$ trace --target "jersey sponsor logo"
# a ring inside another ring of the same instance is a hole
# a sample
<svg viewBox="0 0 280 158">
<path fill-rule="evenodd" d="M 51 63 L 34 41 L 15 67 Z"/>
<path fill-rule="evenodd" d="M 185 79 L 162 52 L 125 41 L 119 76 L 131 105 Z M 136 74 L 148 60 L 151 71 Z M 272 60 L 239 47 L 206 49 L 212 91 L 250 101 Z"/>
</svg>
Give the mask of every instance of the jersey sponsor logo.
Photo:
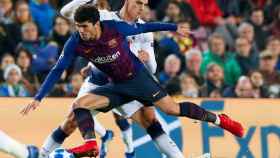
<svg viewBox="0 0 280 158">
<path fill-rule="evenodd" d="M 111 55 L 103 56 L 99 57 L 101 56 L 99 56 L 92 61 L 95 63 L 100 64 L 104 64 L 113 62 L 120 56 L 120 52 L 118 50 L 117 52 Z"/>
<path fill-rule="evenodd" d="M 117 47 L 118 43 L 116 39 L 113 39 L 108 42 L 108 46 L 111 48 L 113 48 Z"/>
</svg>

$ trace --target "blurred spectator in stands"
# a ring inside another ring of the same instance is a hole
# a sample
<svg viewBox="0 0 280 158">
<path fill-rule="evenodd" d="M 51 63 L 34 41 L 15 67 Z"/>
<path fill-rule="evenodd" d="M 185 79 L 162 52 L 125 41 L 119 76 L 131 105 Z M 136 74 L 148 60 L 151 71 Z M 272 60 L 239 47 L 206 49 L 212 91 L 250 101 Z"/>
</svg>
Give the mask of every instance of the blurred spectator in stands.
<svg viewBox="0 0 280 158">
<path fill-rule="evenodd" d="M 38 74 L 38 76 L 40 83 L 41 83 L 48 72 L 55 63 L 57 59 L 58 55 L 58 48 L 56 44 L 52 42 L 47 44 L 47 40 L 43 37 L 39 37 L 38 35 L 38 31 L 35 23 L 31 22 L 27 22 L 29 23 L 24 24 L 22 28 L 22 37 L 23 39 L 21 43 L 19 43 L 18 48 L 24 48 L 28 50 L 32 55 L 33 62 L 32 60 L 34 74 Z"/>
<path fill-rule="evenodd" d="M 21 68 L 22 74 L 22 81 L 26 88 L 27 88 L 31 95 L 34 95 L 36 91 L 37 87 L 39 87 L 38 79 L 37 77 L 32 71 L 31 62 L 32 64 L 32 57 L 31 53 L 27 50 L 23 48 L 19 48 L 21 49 L 18 49 L 16 55 L 17 53 L 17 59 L 16 57 L 17 65 Z"/>
<path fill-rule="evenodd" d="M 223 17 L 228 18 L 232 16 L 236 17 L 239 16 L 240 16 L 240 11 L 239 0 L 232 0 L 228 1 L 222 0 L 217 0 L 217 3 L 219 7 L 223 14 Z"/>
<path fill-rule="evenodd" d="M 14 34 L 13 34 L 9 31 L 8 26 L 0 22 L 0 56 L 1 56 L 6 52 L 11 52 L 13 54 L 14 49 L 15 45 L 14 38 Z"/>
<path fill-rule="evenodd" d="M 226 23 L 223 25 L 217 26 L 214 32 L 219 34 L 223 35 L 223 36 L 225 40 L 226 45 L 227 45 L 229 50 L 234 50 L 235 45 L 234 44 L 236 39 L 238 35 L 238 21 L 236 17 L 232 16 L 230 17 L 228 17 Z"/>
<path fill-rule="evenodd" d="M 141 19 L 145 21 L 145 22 L 154 21 L 155 21 L 156 18 L 151 9 L 147 6 L 145 6 L 144 9 L 141 14 Z"/>
<path fill-rule="evenodd" d="M 71 34 L 70 26 L 70 22 L 65 18 L 61 16 L 57 16 L 55 19 L 55 21 L 53 29 L 50 35 L 50 41 L 51 41 L 55 42 L 58 46 L 58 50 L 59 54 L 61 53 L 64 45 L 66 41 L 67 41 Z"/>
<path fill-rule="evenodd" d="M 4 23 L 4 24 L 8 24 L 12 22 L 12 18 L 14 13 L 13 10 L 13 5 L 12 0 L 0 0 L 0 21 Z"/>
<path fill-rule="evenodd" d="M 226 44 L 230 50 L 233 50 L 234 46 L 234 43 L 235 39 L 238 35 L 237 30 L 239 22 L 240 24 L 240 19 L 239 0 L 232 0 L 228 1 L 222 0 L 217 0 L 217 2 L 219 6 L 223 13 L 223 18 L 224 16 L 225 21 L 224 25 L 220 25 L 215 28 L 215 32 L 222 34 L 226 42 Z"/>
<path fill-rule="evenodd" d="M 209 98 L 221 98 L 222 97 L 222 93 L 218 90 L 220 89 L 216 89 L 214 90 L 210 93 Z"/>
<path fill-rule="evenodd" d="M 172 54 L 166 57 L 168 58 L 165 59 L 164 66 L 164 70 L 160 72 L 158 76 L 159 82 L 163 85 L 169 80 L 177 76 L 180 72 L 180 68 L 181 64 L 180 60 L 176 55 Z"/>
<path fill-rule="evenodd" d="M 238 81 L 235 87 L 232 87 L 225 89 L 224 93 L 224 97 L 241 98 L 254 98 L 257 96 L 254 96 L 253 86 L 251 80 L 246 76 L 241 76 L 238 80 Z"/>
<path fill-rule="evenodd" d="M 15 60 L 13 56 L 11 54 L 7 53 L 5 54 L 1 57 L 1 62 L 0 77 L 0 82 L 3 82 L 4 80 L 3 76 L 5 68 L 9 65 L 11 64 L 15 64 Z"/>
<path fill-rule="evenodd" d="M 8 25 L 10 32 L 17 35 L 18 36 L 13 36 L 15 42 L 15 46 L 22 40 L 21 33 L 21 29 L 22 25 L 28 22 L 31 22 L 32 20 L 31 15 L 29 9 L 28 3 L 24 0 L 20 0 L 15 3 L 15 13 L 13 18 L 13 22 L 12 23 Z"/>
<path fill-rule="evenodd" d="M 71 75 L 70 83 L 69 83 L 64 86 L 65 96 L 70 97 L 76 97 L 83 83 L 83 76 L 79 73 L 75 73 Z"/>
<path fill-rule="evenodd" d="M 191 76 L 187 74 L 184 73 L 180 75 L 180 83 L 182 91 L 183 96 L 187 97 L 196 98 L 199 96 L 199 87 L 194 78 Z"/>
<path fill-rule="evenodd" d="M 268 33 L 269 32 L 265 31 L 264 19 L 264 15 L 263 10 L 259 8 L 256 8 L 252 10 L 249 21 L 253 27 L 254 29 L 254 39 L 259 50 L 263 50 L 265 47 L 265 42 L 262 41 L 266 41 L 267 36 L 268 38 Z"/>
<path fill-rule="evenodd" d="M 108 0 L 108 1 L 110 5 L 111 10 L 114 11 L 119 11 L 123 5 L 125 0 Z"/>
<path fill-rule="evenodd" d="M 277 14 L 275 14 L 277 11 L 276 7 L 277 9 L 278 7 L 278 13 L 280 10 L 279 11 L 280 7 L 280 1 L 278 0 L 271 0 L 267 1 L 267 2 L 264 8 L 265 23 L 268 24 L 272 23 L 272 21 L 276 18 L 277 20 Z"/>
<path fill-rule="evenodd" d="M 186 67 L 184 71 L 186 73 L 190 75 L 195 79 L 196 83 L 200 86 L 204 83 L 204 79 L 202 75 L 200 73 L 200 69 L 202 61 L 202 56 L 201 52 L 197 49 L 191 49 L 185 54 L 186 60 Z"/>
<path fill-rule="evenodd" d="M 266 4 L 268 0 L 250 0 L 251 4 L 252 2 L 255 8 L 257 7 L 263 9 Z"/>
<path fill-rule="evenodd" d="M 259 52 L 259 50 L 257 46 L 257 44 L 254 39 L 254 28 L 250 23 L 244 22 L 240 24 L 238 28 L 238 33 L 239 37 L 243 37 L 245 38 L 251 43 L 252 49 L 255 52 Z"/>
<path fill-rule="evenodd" d="M 253 51 L 251 48 L 252 48 L 251 44 L 247 39 L 243 37 L 240 37 L 236 39 L 235 45 L 236 57 L 235 57 L 241 69 L 242 75 L 248 75 L 249 72 L 253 70 L 258 68 L 259 58 L 259 57 L 258 53 Z"/>
<path fill-rule="evenodd" d="M 207 66 L 207 70 L 205 76 L 205 81 L 204 85 L 200 88 L 200 96 L 203 97 L 210 97 L 214 90 L 215 92 L 215 90 L 219 91 L 219 94 L 222 94 L 224 90 L 228 87 L 224 82 L 224 72 L 222 68 L 222 67 L 215 63 L 211 63 Z"/>
<path fill-rule="evenodd" d="M 201 25 L 213 28 L 219 25 L 224 25 L 225 23 L 225 19 L 223 18 L 223 14 L 218 5 L 216 1 L 217 0 L 187 0 L 192 7 L 199 21 L 200 25 Z"/>
<path fill-rule="evenodd" d="M 106 10 L 110 11 L 111 10 L 109 2 L 106 0 L 98 0 L 96 4 L 96 6 L 97 8 L 102 10 Z"/>
<path fill-rule="evenodd" d="M 223 36 L 217 33 L 213 33 L 209 38 L 209 49 L 208 51 L 204 53 L 203 60 L 201 66 L 201 71 L 200 69 L 201 75 L 202 75 L 206 74 L 207 68 L 207 66 L 211 63 L 215 63 L 222 67 L 224 71 L 225 81 L 226 84 L 233 85 L 235 84 L 241 74 L 241 70 L 237 62 L 234 57 L 233 53 L 227 51 L 226 48 L 225 42 Z"/>
<path fill-rule="evenodd" d="M 159 42 L 159 47 L 160 47 L 170 54 L 175 54 L 180 58 L 181 62 L 181 67 L 184 68 L 185 66 L 185 55 L 187 51 L 193 47 L 194 47 L 195 43 L 192 36 L 187 37 L 178 35 L 177 33 L 171 32 L 166 32 L 164 37 L 161 38 Z M 184 23 L 190 27 L 189 23 L 187 22 L 181 22 Z M 160 56 L 163 54 L 161 53 L 158 55 Z"/>
<path fill-rule="evenodd" d="M 239 16 L 240 20 L 243 20 L 245 17 L 249 17 L 250 13 L 250 12 L 254 6 L 254 4 L 250 1 L 252 0 L 239 0 L 239 3 L 240 17 Z"/>
<path fill-rule="evenodd" d="M 166 9 L 165 12 L 166 10 L 165 17 L 161 20 L 164 22 L 171 22 L 176 23 L 180 21 L 180 20 L 184 18 L 184 14 L 183 16 L 182 11 L 178 2 L 174 0 L 174 1 L 171 0 L 168 4 Z"/>
<path fill-rule="evenodd" d="M 268 50 L 264 50 L 260 55 L 260 66 L 259 68 L 264 78 L 264 83 L 268 86 L 269 92 L 270 97 L 275 97 L 279 95 L 280 91 L 280 72 L 276 70 L 275 66 L 276 66 L 277 61 L 277 57 L 270 51 Z"/>
<path fill-rule="evenodd" d="M 0 85 L 0 96 L 9 97 L 26 97 L 30 96 L 30 95 L 26 88 L 20 82 L 22 78 L 22 74 L 20 69 L 17 65 L 13 64 L 11 64 L 7 66 L 4 71 L 4 76 L 5 82 L 4 83 Z"/>
<path fill-rule="evenodd" d="M 255 71 L 251 71 L 249 75 L 251 81 L 253 85 L 254 96 L 257 98 L 265 98 L 269 97 L 268 90 L 266 86 L 264 85 L 264 81 L 263 76 L 260 71 L 254 70 Z"/>
<path fill-rule="evenodd" d="M 277 57 L 277 61 L 276 68 L 279 72 L 280 70 L 280 37 L 272 36 L 270 36 L 267 41 L 267 44 L 266 49 L 270 51 Z"/>
<path fill-rule="evenodd" d="M 280 38 L 280 5 L 278 5 L 275 9 L 273 17 L 273 20 L 270 26 L 268 27 L 268 31 L 269 31 L 271 35 L 276 36 L 278 38 Z"/>
<path fill-rule="evenodd" d="M 39 37 L 38 29 L 36 24 L 33 22 L 28 22 L 24 24 L 23 25 L 21 29 L 22 40 L 23 41 L 19 43 L 18 47 L 22 47 L 26 49 L 33 54 L 37 54 L 38 51 L 46 46 L 47 42 L 45 38 L 43 37 Z"/>
<path fill-rule="evenodd" d="M 186 2 L 185 1 L 185 0 L 163 0 L 157 4 L 156 11 L 156 15 L 157 19 L 161 21 L 165 19 L 165 20 L 170 21 L 166 19 L 176 19 L 180 20 L 182 19 L 191 22 L 191 25 L 192 29 L 196 29 L 199 27 L 199 23 L 197 18 L 190 4 Z M 178 19 L 179 18 L 181 19 Z"/>
<path fill-rule="evenodd" d="M 43 36 L 47 37 L 49 34 L 53 26 L 53 20 L 55 16 L 55 11 L 51 6 L 48 1 L 49 0 L 29 0 L 30 9 L 33 20 L 38 26 L 39 30 L 39 33 Z"/>
</svg>

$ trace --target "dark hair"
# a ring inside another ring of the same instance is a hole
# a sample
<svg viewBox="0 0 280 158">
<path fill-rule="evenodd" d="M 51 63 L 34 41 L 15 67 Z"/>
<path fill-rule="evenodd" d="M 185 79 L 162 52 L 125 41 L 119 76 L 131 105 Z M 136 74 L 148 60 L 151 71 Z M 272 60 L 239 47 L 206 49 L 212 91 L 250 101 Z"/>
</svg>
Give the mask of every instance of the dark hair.
<svg viewBox="0 0 280 158">
<path fill-rule="evenodd" d="M 277 36 L 274 36 L 272 35 L 268 37 L 266 41 L 266 45 L 271 42 L 274 41 L 280 41 L 280 37 L 279 39 Z"/>
<path fill-rule="evenodd" d="M 263 11 L 263 9 L 259 7 L 255 7 L 251 10 L 250 15 L 251 15 L 255 12 L 261 11 L 262 13 Z"/>
<path fill-rule="evenodd" d="M 92 23 L 93 25 L 97 22 L 98 22 L 100 17 L 99 12 L 95 6 L 88 4 L 84 5 L 83 5 L 78 8 L 75 13 L 74 18 L 75 22 L 80 22 L 78 23 L 86 22 L 87 22 L 87 21 Z"/>
<path fill-rule="evenodd" d="M 173 95 L 178 95 L 182 93 L 182 90 L 180 84 L 180 79 L 177 77 L 175 77 L 171 79 L 166 83 L 165 88 L 168 94 L 172 96 Z"/>
<path fill-rule="evenodd" d="M 25 52 L 30 60 L 32 61 L 33 57 L 32 59 L 32 53 L 27 49 L 23 47 L 20 47 L 16 49 L 16 58 L 18 58 L 21 52 Z"/>
</svg>

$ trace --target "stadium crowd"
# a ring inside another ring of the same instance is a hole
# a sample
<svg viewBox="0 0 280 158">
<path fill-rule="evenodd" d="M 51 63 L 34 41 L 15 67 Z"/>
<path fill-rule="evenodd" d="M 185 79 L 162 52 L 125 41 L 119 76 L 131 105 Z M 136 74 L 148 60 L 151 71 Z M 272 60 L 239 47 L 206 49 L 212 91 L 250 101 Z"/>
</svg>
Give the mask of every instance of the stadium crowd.
<svg viewBox="0 0 280 158">
<path fill-rule="evenodd" d="M 154 46 L 158 65 L 156 75 L 160 83 L 172 94 L 180 93 L 187 97 L 218 97 L 261 98 L 280 98 L 280 0 L 151 0 L 144 10 L 141 18 L 146 21 L 157 21 L 189 24 L 192 29 L 191 33 L 187 38 L 171 32 L 164 32 L 154 33 Z M 59 15 L 59 9 L 70 0 L 0 0 L 0 84 L 0 96 L 21 97 L 33 96 L 61 53 L 65 42 L 74 30 L 73 25 L 66 19 Z M 49 96 L 58 97 L 72 97 L 76 96 L 86 76 L 81 74 L 81 69 L 88 64 L 83 58 L 78 58 L 70 68 L 64 73 L 59 82 Z M 121 7 L 123 0 L 98 0 L 97 5 L 100 9 L 106 9 L 116 11 Z"/>
</svg>

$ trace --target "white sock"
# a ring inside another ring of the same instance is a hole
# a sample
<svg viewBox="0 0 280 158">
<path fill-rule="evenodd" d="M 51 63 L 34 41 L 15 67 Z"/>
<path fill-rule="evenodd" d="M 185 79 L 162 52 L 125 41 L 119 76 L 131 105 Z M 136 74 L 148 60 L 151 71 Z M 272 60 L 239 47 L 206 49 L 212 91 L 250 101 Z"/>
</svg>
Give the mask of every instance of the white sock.
<svg viewBox="0 0 280 158">
<path fill-rule="evenodd" d="M 123 131 L 121 131 L 122 133 L 122 138 L 126 146 L 125 152 L 127 153 L 131 153 L 134 151 L 133 140 L 133 136 L 132 129 L 130 126 L 127 130 Z"/>
<path fill-rule="evenodd" d="M 106 130 L 100 123 L 96 118 L 95 116 L 94 118 L 94 126 L 95 130 L 101 137 L 105 136 L 106 132 Z"/>
<path fill-rule="evenodd" d="M 214 124 L 216 125 L 220 125 L 220 119 L 218 115 L 216 113 L 216 120 Z"/>
<path fill-rule="evenodd" d="M 27 158 L 29 153 L 28 154 L 28 150 L 26 146 L 18 142 L 12 138 L 8 136 L 8 135 L 1 131 L 0 132 L 0 151 L 2 151 L 13 156 L 17 158 Z"/>
<path fill-rule="evenodd" d="M 39 158 L 48 158 L 48 155 L 57 148 L 58 148 L 62 145 L 58 143 L 52 138 L 52 134 L 50 135 L 46 138 L 40 151 Z"/>
<path fill-rule="evenodd" d="M 163 134 L 161 135 L 154 140 L 154 141 L 156 145 L 162 153 L 166 155 L 169 158 L 184 158 L 183 154 L 182 153 L 173 140 L 166 134 Z"/>
</svg>

